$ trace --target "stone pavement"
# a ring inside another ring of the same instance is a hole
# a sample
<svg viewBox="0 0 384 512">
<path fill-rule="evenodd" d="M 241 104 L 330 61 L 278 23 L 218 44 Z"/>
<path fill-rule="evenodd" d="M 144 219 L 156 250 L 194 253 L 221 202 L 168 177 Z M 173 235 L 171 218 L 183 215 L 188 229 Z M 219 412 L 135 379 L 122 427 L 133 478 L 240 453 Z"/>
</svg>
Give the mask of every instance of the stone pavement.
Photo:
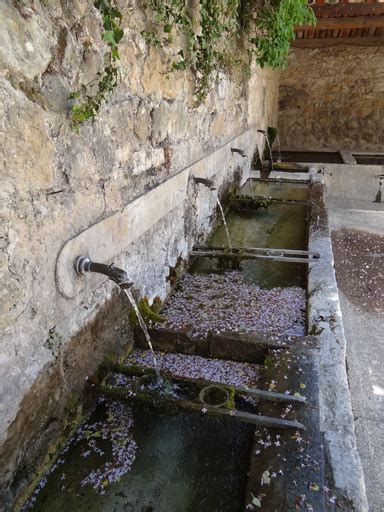
<svg viewBox="0 0 384 512">
<path fill-rule="evenodd" d="M 384 487 L 383 483 L 384 467 L 384 311 L 384 299 L 381 307 L 370 308 L 364 294 L 351 296 L 339 283 L 339 291 L 345 334 L 347 341 L 347 368 L 357 440 L 357 445 L 363 468 L 369 508 L 371 512 L 384 512 Z M 347 201 L 332 197 L 332 182 L 328 191 L 329 196 L 327 202 L 331 230 L 334 236 L 342 230 L 354 229 L 365 233 L 384 236 L 384 205 L 372 203 L 367 197 Z M 374 281 L 373 285 L 379 293 L 384 294 L 384 254 L 375 254 L 375 262 L 382 269 L 382 273 Z M 343 270 L 342 260 L 335 257 L 336 276 L 340 281 Z M 357 258 L 353 265 L 362 264 Z"/>
</svg>

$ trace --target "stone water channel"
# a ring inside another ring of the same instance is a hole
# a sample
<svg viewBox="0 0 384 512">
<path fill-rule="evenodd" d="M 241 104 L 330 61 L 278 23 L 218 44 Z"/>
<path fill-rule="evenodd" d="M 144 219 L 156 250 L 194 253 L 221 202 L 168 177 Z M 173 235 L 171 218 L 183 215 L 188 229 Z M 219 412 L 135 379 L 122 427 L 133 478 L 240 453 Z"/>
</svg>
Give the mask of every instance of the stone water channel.
<svg viewBox="0 0 384 512">
<path fill-rule="evenodd" d="M 252 207 L 239 209 L 235 202 L 227 208 L 227 221 L 234 252 L 228 251 L 225 229 L 220 223 L 207 245 L 192 252 L 190 270 L 182 276 L 161 312 L 165 323 L 150 322 L 149 329 L 160 373 L 170 376 L 176 390 L 195 403 L 193 408 L 164 407 L 162 400 L 140 400 L 140 379 L 154 363 L 142 330 L 135 329 L 135 349 L 123 361 L 106 363 L 88 388 L 92 396 L 96 395 L 96 406 L 73 434 L 64 448 L 54 459 L 51 468 L 38 484 L 23 509 L 38 511 L 170 511 L 233 512 L 247 510 L 284 511 L 297 510 L 352 510 L 344 497 L 334 490 L 323 441 L 319 431 L 318 354 L 317 338 L 306 333 L 306 286 L 307 264 L 302 261 L 286 261 L 282 258 L 244 258 L 235 252 L 238 247 L 307 251 L 308 221 L 314 218 L 310 211 L 311 188 L 309 184 L 255 181 L 246 183 L 239 193 L 242 198 L 263 196 L 274 200 L 265 208 L 254 202 Z M 230 394 L 233 389 L 258 389 L 276 396 L 276 400 L 266 397 L 250 397 L 245 393 L 233 393 L 231 402 L 227 400 L 221 414 L 211 414 L 211 410 L 194 399 L 201 382 L 221 383 Z M 280 424 L 272 428 L 237 420 L 241 414 L 291 422 L 289 429 Z"/>
</svg>

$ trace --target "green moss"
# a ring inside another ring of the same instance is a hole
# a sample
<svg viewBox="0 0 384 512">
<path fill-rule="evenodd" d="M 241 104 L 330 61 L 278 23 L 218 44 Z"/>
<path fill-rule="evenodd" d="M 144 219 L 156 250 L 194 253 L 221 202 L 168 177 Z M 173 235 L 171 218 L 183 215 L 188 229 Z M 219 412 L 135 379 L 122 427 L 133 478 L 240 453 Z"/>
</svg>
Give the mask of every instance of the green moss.
<svg viewBox="0 0 384 512">
<path fill-rule="evenodd" d="M 273 363 L 273 358 L 269 355 L 267 355 L 264 360 L 264 365 L 266 369 L 268 369 L 272 367 Z"/>
<path fill-rule="evenodd" d="M 71 397 L 68 401 L 65 410 L 65 416 L 63 420 L 63 433 L 56 441 L 48 445 L 47 453 L 42 463 L 35 469 L 30 483 L 17 501 L 14 507 L 14 512 L 18 512 L 21 511 L 33 492 L 35 488 L 44 475 L 53 465 L 59 456 L 61 451 L 69 440 L 75 433 L 85 418 L 85 417 L 82 405 L 82 397 Z M 30 475 L 30 471 L 26 475 L 29 479 Z"/>
<path fill-rule="evenodd" d="M 240 255 L 228 255 L 228 257 L 222 258 L 218 258 L 217 267 L 218 270 L 237 270 L 241 269 L 241 263 L 242 259 Z"/>
<path fill-rule="evenodd" d="M 161 304 L 160 298 L 156 297 L 152 306 L 149 305 L 148 297 L 143 297 L 137 304 L 138 309 L 147 326 L 149 321 L 152 321 L 156 323 L 163 323 L 166 319 L 157 312 L 160 310 Z M 135 310 L 131 309 L 129 313 L 129 319 L 131 327 L 139 327 L 139 322 Z"/>
<path fill-rule="evenodd" d="M 230 206 L 232 210 L 245 211 L 250 211 L 254 210 L 267 209 L 272 202 L 272 200 L 267 197 L 263 196 L 253 196 L 253 197 L 241 195 L 236 195 L 231 201 Z"/>
<path fill-rule="evenodd" d="M 235 401 L 235 397 L 236 393 L 234 388 L 232 386 L 227 388 L 226 388 L 229 394 L 229 396 L 224 406 L 224 408 L 231 410 L 233 410 L 236 408 Z"/>
</svg>

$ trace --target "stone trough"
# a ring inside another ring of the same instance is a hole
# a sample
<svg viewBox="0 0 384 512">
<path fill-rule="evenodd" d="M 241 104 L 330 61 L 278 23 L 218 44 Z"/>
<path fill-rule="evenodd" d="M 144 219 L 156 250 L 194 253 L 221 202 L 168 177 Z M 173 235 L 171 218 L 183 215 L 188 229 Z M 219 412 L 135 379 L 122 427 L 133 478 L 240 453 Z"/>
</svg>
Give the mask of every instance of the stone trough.
<svg viewBox="0 0 384 512">
<path fill-rule="evenodd" d="M 321 177 L 309 172 L 306 181 L 299 175 L 309 188 L 309 202 L 280 199 L 272 202 L 282 205 L 308 207 L 308 245 L 304 247 L 279 249 L 274 247 L 247 248 L 236 246 L 233 253 L 215 241 L 215 233 L 210 245 L 198 246 L 189 254 L 192 258 L 191 276 L 226 275 L 226 269 L 196 265 L 196 259 L 230 259 L 238 256 L 238 270 L 249 282 L 250 289 L 261 293 L 254 276 L 242 267 L 244 260 L 251 260 L 254 266 L 261 259 L 271 260 L 271 265 L 285 265 L 291 263 L 308 266 L 308 304 L 296 307 L 300 315 L 292 320 L 294 328 L 291 333 L 276 313 L 273 321 L 260 324 L 260 330 L 235 327 L 232 323 L 230 329 L 210 328 L 209 317 L 203 330 L 193 319 L 193 315 L 183 323 L 172 317 L 173 300 L 183 288 L 183 277 L 177 285 L 159 313 L 167 318 L 164 326 L 152 322 L 148 329 L 160 366 L 160 371 L 172 386 L 188 389 L 188 396 L 162 395 L 149 389 L 145 383 L 153 378 L 150 351 L 136 350 L 122 362 L 106 362 L 88 388 L 91 394 L 129 403 L 130 407 L 154 407 L 161 412 L 180 411 L 182 416 L 190 411 L 226 422 L 235 420 L 255 425 L 244 494 L 244 503 L 236 502 L 239 510 L 293 510 L 333 511 L 335 506 L 345 511 L 364 510 L 364 491 L 353 436 L 341 421 L 341 430 L 333 429 L 329 409 L 329 387 L 336 382 L 342 387 L 339 391 L 347 400 L 344 410 L 350 411 L 343 362 L 331 363 L 327 351 L 333 351 L 343 335 L 334 280 L 326 214 L 323 202 L 323 185 Z M 251 365 L 258 375 L 256 385 L 232 384 L 222 377 L 208 378 L 201 374 L 194 376 L 194 368 L 209 368 L 213 365 L 233 368 L 234 364 Z M 58 278 L 64 294 L 70 297 L 82 286 L 61 277 L 69 260 L 65 248 L 58 262 Z M 135 347 L 147 348 L 147 341 L 140 328 L 134 328 Z M 340 479 L 341 459 L 347 460 L 353 470 L 349 479 Z M 221 313 L 213 302 L 206 305 L 213 317 Z M 68 253 L 86 242 L 75 240 L 68 249 Z M 296 180 L 293 172 L 288 178 L 288 183 Z M 305 313 L 307 305 L 307 322 L 300 321 Z M 223 326 L 230 309 L 224 311 Z M 258 301 L 256 297 L 252 308 L 256 311 Z M 36 509 L 30 501 L 26 508 Z M 231 269 L 229 284 L 235 275 Z M 234 512 L 233 503 L 230 508 L 221 509 Z M 273 172 L 267 183 L 273 183 Z M 276 293 L 272 287 L 267 293 Z M 348 435 L 350 443 L 347 450 Z"/>
</svg>

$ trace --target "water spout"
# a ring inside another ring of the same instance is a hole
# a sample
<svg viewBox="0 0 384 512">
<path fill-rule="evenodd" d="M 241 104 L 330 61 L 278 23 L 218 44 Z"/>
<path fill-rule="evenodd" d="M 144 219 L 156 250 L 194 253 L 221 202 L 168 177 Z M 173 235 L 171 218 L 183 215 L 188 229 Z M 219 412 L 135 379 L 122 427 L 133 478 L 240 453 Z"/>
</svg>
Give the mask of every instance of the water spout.
<svg viewBox="0 0 384 512">
<path fill-rule="evenodd" d="M 209 179 L 197 177 L 194 176 L 193 178 L 194 182 L 198 184 L 202 184 L 209 188 L 211 191 L 215 191 L 217 188 L 217 187 L 214 182 L 214 181 Z"/>
<path fill-rule="evenodd" d="M 127 289 L 131 287 L 133 283 L 129 281 L 127 273 L 123 270 L 117 267 L 115 267 L 113 263 L 109 265 L 93 262 L 89 257 L 79 256 L 75 261 L 75 269 L 77 274 L 81 275 L 88 272 L 100 273 L 106 276 L 117 284 L 121 289 Z"/>
<path fill-rule="evenodd" d="M 218 198 L 217 188 L 216 184 L 211 180 L 203 178 L 196 177 L 192 177 L 196 184 L 197 183 L 202 184 L 208 187 L 210 190 L 215 192 L 215 196 L 216 202 L 219 207 L 223 222 L 226 233 L 228 244 L 230 251 L 232 251 L 232 246 L 228 228 L 223 208 L 220 201 L 219 196 Z"/>
<path fill-rule="evenodd" d="M 247 155 L 245 151 L 241 149 L 235 148 L 231 148 L 231 152 L 233 153 L 237 153 L 244 158 L 248 156 Z"/>
<path fill-rule="evenodd" d="M 75 259 L 75 269 L 78 275 L 81 275 L 85 273 L 92 272 L 103 274 L 116 283 L 126 294 L 135 312 L 146 339 L 149 347 L 152 353 L 155 371 L 158 378 L 160 379 L 160 375 L 154 350 L 148 330 L 144 320 L 138 308 L 130 289 L 132 287 L 133 283 L 129 281 L 127 273 L 124 270 L 114 266 L 113 263 L 109 265 L 94 262 L 87 257 L 81 256 Z"/>
</svg>

